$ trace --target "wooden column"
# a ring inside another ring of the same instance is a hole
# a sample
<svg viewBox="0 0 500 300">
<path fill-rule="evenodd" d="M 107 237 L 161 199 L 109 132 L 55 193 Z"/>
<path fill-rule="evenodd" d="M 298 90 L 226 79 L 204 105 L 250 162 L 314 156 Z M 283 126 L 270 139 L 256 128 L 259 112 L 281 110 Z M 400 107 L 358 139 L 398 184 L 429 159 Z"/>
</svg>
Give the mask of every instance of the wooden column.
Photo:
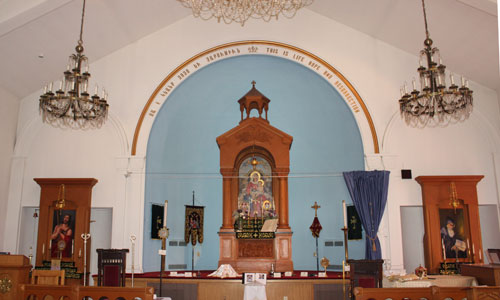
<svg viewBox="0 0 500 300">
<path fill-rule="evenodd" d="M 232 173 L 233 175 L 232 169 L 228 171 L 229 170 L 224 170 L 220 169 L 223 176 L 223 217 L 221 230 L 227 230 L 233 228 L 232 219 L 231 220 L 232 214 L 232 201 L 231 197 L 232 193 L 231 189 L 232 179 Z"/>
<path fill-rule="evenodd" d="M 279 229 L 290 229 L 289 223 L 288 202 L 288 178 L 286 177 L 279 177 L 280 196 L 279 203 Z"/>
</svg>

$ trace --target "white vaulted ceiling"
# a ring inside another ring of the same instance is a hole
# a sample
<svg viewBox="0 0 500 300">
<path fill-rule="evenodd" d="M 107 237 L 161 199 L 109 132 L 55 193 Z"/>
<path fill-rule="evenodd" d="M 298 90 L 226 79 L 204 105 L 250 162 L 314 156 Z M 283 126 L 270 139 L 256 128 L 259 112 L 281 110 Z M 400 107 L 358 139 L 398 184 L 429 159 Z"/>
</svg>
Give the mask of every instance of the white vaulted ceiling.
<svg viewBox="0 0 500 300">
<path fill-rule="evenodd" d="M 0 88 L 5 89 L 17 97 L 22 98 L 38 90 L 47 83 L 47 78 L 59 78 L 68 55 L 74 52 L 78 35 L 82 0 L 0 0 L 0 84 Z M 497 8 L 496 0 L 428 0 L 426 4 L 430 34 L 435 46 L 440 48 L 445 64 L 474 81 L 500 92 L 499 71 Z M 94 61 L 166 26 L 191 15 L 190 11 L 174 0 L 103 0 L 99 1 L 87 1 L 84 43 L 86 55 Z M 425 36 L 421 4 L 421 0 L 316 0 L 308 9 L 415 55 L 422 49 Z"/>
</svg>

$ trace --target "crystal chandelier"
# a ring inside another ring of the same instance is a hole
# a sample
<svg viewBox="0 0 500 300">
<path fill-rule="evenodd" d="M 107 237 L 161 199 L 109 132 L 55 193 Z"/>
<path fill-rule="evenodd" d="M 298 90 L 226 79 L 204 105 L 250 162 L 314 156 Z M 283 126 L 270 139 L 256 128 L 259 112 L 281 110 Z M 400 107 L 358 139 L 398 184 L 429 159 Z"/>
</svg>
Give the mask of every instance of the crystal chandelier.
<svg viewBox="0 0 500 300">
<path fill-rule="evenodd" d="M 461 85 L 460 87 L 455 84 L 453 74 L 449 75 L 451 85 L 447 88 L 445 70 L 446 66 L 442 64 L 439 49 L 432 46 L 433 42 L 429 36 L 424 0 L 422 0 L 422 4 L 425 24 L 426 38 L 424 42 L 425 47 L 420 53 L 420 65 L 417 70 L 419 74 L 421 91 L 417 90 L 415 79 L 412 81 L 413 89 L 410 93 L 406 84 L 401 89 L 401 99 L 399 100 L 401 117 L 405 120 L 408 125 L 416 127 L 435 126 L 444 126 L 448 124 L 460 122 L 466 120 L 472 112 L 473 93 L 468 86 L 468 81 L 461 77 Z M 423 66 L 425 61 L 427 67 Z"/>
<path fill-rule="evenodd" d="M 78 44 L 75 49 L 76 53 L 71 55 L 63 79 L 59 82 L 59 90 L 53 91 L 53 82 L 44 88 L 44 93 L 40 96 L 39 107 L 40 112 L 43 121 L 57 127 L 68 127 L 76 129 L 100 128 L 106 119 L 108 114 L 107 94 L 103 88 L 101 97 L 98 96 L 99 91 L 97 85 L 95 86 L 94 95 L 88 94 L 90 74 L 88 70 L 89 66 L 87 57 L 83 53 L 83 43 L 82 38 L 86 0 L 83 0 L 83 4 L 80 33 Z"/>
<path fill-rule="evenodd" d="M 278 19 L 279 13 L 288 18 L 292 18 L 300 8 L 311 4 L 314 0 L 178 0 L 185 7 L 192 9 L 193 15 L 202 19 L 207 20 L 213 17 L 217 19 L 219 23 L 221 20 L 227 24 L 234 22 L 244 24 L 249 18 L 262 19 L 267 22 L 274 18 Z"/>
</svg>

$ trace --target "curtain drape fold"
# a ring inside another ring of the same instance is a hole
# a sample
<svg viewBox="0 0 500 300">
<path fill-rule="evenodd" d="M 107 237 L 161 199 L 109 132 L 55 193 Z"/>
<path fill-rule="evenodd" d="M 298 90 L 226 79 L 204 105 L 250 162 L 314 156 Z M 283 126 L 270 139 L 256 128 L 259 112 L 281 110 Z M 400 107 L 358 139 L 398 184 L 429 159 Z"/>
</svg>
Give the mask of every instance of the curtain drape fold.
<svg viewBox="0 0 500 300">
<path fill-rule="evenodd" d="M 351 197 L 362 222 L 366 234 L 365 247 L 365 259 L 382 259 L 380 244 L 377 234 L 378 230 L 384 211 L 387 200 L 389 177 L 390 171 L 353 171 L 349 172 L 342 172 Z"/>
</svg>

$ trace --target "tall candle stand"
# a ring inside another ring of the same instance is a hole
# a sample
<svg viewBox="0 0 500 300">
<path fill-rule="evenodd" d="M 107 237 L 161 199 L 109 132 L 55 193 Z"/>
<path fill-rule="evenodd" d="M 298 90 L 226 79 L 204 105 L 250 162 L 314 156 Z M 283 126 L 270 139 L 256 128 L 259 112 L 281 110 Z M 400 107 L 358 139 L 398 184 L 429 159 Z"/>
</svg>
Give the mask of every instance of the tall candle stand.
<svg viewBox="0 0 500 300">
<path fill-rule="evenodd" d="M 348 258 L 348 229 L 345 225 L 344 227 L 340 229 L 344 232 L 344 238 L 345 254 L 345 261 L 347 265 Z"/>
<path fill-rule="evenodd" d="M 131 286 L 134 287 L 134 282 L 135 264 L 134 260 L 135 254 L 135 245 L 136 237 L 133 233 L 130 237 L 131 245 L 131 266 Z"/>
<path fill-rule="evenodd" d="M 84 286 L 86 286 L 87 268 L 87 260 L 86 262 L 87 255 L 86 250 L 87 246 L 87 242 L 90 238 L 91 237 L 90 233 L 83 233 L 82 232 L 81 237 L 84 241 L 84 268 L 83 266 L 84 272 Z"/>
<path fill-rule="evenodd" d="M 159 250 L 159 253 L 161 257 L 160 278 L 160 287 L 159 289 L 160 297 L 162 297 L 162 281 L 163 273 L 165 268 L 166 248 L 166 239 L 168 238 L 169 234 L 169 229 L 164 226 L 164 227 L 160 229 L 158 234 L 162 241 L 161 250 Z"/>
</svg>

